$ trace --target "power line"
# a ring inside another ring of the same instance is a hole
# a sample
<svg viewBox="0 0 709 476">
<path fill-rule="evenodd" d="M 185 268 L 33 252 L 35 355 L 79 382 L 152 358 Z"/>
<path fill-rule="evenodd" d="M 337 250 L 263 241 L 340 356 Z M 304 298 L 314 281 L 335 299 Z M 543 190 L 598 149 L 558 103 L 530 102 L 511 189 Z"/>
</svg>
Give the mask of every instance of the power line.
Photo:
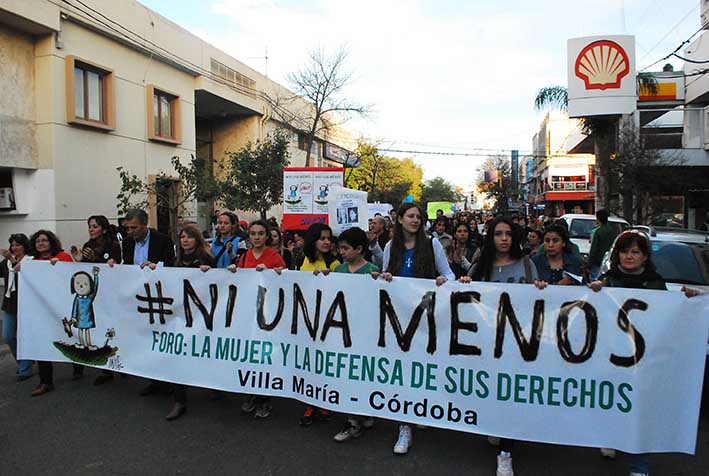
<svg viewBox="0 0 709 476">
<path fill-rule="evenodd" d="M 679 51 L 682 47 L 689 43 L 694 37 L 698 33 L 704 29 L 709 23 L 709 22 L 704 24 L 688 38 L 685 40 L 670 53 L 664 57 L 645 67 L 638 71 L 643 71 L 648 69 L 657 64 L 669 58 Z"/>
<path fill-rule="evenodd" d="M 649 50 L 647 52 L 641 59 L 642 60 L 646 58 L 658 46 L 688 18 L 701 3 L 701 0 L 697 5 L 693 6 L 691 10 L 675 25 Z M 663 60 L 661 59 L 647 67 L 642 69 L 641 71 L 647 69 L 657 63 Z M 682 44 L 676 51 L 681 48 Z"/>
</svg>

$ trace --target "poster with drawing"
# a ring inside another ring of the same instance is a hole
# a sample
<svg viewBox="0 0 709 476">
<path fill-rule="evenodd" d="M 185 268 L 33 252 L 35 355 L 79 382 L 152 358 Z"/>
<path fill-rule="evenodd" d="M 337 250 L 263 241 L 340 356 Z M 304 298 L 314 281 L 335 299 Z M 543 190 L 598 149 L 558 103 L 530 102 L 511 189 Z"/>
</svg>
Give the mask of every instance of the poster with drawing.
<svg viewBox="0 0 709 476">
<path fill-rule="evenodd" d="M 287 230 L 304 230 L 314 223 L 328 223 L 328 207 L 331 187 L 341 187 L 343 182 L 343 169 L 331 167 L 290 167 L 284 169 L 283 210 L 283 228 Z"/>
<path fill-rule="evenodd" d="M 329 222 L 335 236 L 346 230 L 353 227 L 358 227 L 366 231 L 368 227 L 368 223 L 367 214 L 368 210 L 367 203 L 367 192 L 360 191 L 337 186 L 330 189 L 329 215 Z"/>
</svg>

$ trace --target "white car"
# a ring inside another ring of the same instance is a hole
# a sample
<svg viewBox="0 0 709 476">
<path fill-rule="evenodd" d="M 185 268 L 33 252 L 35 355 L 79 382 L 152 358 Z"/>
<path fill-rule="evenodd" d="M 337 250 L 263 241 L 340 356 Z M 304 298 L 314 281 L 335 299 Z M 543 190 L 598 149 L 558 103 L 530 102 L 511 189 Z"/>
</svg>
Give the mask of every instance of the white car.
<svg viewBox="0 0 709 476">
<path fill-rule="evenodd" d="M 568 225 L 570 241 L 578 246 L 582 257 L 586 258 L 590 251 L 591 239 L 593 232 L 597 226 L 595 216 L 588 214 L 566 214 L 560 217 L 560 218 L 566 221 Z M 626 229 L 630 228 L 630 224 L 625 220 L 621 218 L 610 216 L 609 223 L 616 233 L 619 234 Z"/>
</svg>

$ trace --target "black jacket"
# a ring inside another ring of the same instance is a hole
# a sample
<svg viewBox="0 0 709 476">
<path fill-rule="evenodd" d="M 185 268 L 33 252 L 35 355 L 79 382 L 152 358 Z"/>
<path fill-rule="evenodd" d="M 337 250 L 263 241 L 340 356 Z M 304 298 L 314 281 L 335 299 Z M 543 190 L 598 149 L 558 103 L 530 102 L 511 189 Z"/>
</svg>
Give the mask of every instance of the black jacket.
<svg viewBox="0 0 709 476">
<path fill-rule="evenodd" d="M 163 262 L 165 267 L 173 267 L 175 260 L 175 248 L 173 242 L 170 237 L 151 228 L 150 231 L 150 239 L 148 251 L 148 261 L 154 263 Z M 128 237 L 122 242 L 123 260 L 123 264 L 143 264 L 133 262 L 134 258 L 135 242 L 133 238 Z"/>
<path fill-rule="evenodd" d="M 15 291 L 12 292 L 10 297 L 5 297 L 4 293 L 10 284 L 9 279 L 8 264 L 8 260 L 6 259 L 0 262 L 0 274 L 4 281 L 4 288 L 0 297 L 2 300 L 1 310 L 17 315 L 18 298 L 17 287 L 17 282 L 16 284 Z M 19 276 L 15 273 L 14 278 L 19 281 Z"/>
</svg>

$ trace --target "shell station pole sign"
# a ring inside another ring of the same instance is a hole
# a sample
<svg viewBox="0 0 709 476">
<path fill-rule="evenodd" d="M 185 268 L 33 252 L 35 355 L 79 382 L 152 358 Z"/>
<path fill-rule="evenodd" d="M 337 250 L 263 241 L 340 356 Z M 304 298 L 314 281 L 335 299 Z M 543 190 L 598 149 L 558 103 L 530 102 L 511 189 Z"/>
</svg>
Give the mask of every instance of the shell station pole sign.
<svg viewBox="0 0 709 476">
<path fill-rule="evenodd" d="M 569 39 L 567 48 L 568 54 L 568 117 L 581 117 L 599 115 L 628 114 L 635 110 L 637 101 L 635 60 L 635 36 L 625 35 L 599 36 Z"/>
<path fill-rule="evenodd" d="M 331 186 L 343 187 L 344 169 L 335 167 L 289 167 L 284 169 L 284 195 L 282 228 L 286 230 L 304 230 L 314 223 L 328 223 L 328 207 Z"/>
</svg>

